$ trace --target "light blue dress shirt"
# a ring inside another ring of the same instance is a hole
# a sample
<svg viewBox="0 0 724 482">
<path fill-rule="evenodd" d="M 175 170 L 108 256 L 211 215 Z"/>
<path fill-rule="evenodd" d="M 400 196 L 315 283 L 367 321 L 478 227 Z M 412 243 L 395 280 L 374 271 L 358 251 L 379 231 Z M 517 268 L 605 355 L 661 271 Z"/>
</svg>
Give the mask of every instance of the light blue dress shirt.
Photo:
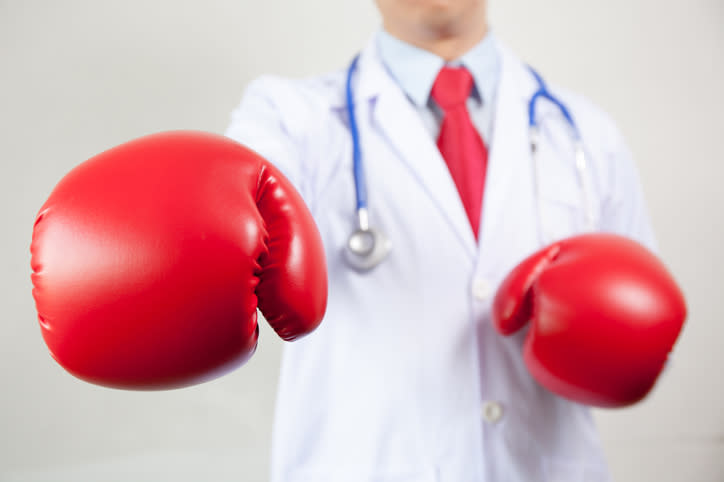
<svg viewBox="0 0 724 482">
<path fill-rule="evenodd" d="M 439 70 L 446 64 L 445 60 L 430 52 L 407 43 L 392 36 L 384 30 L 379 30 L 376 40 L 378 51 L 384 65 L 418 111 L 427 129 L 436 140 L 438 135 L 443 116 L 443 112 L 429 95 Z M 496 95 L 501 69 L 501 62 L 493 33 L 488 33 L 483 40 L 458 59 L 447 64 L 451 66 L 465 66 L 474 78 L 474 87 L 467 106 L 471 119 L 484 141 L 489 146 L 492 134 Z"/>
</svg>

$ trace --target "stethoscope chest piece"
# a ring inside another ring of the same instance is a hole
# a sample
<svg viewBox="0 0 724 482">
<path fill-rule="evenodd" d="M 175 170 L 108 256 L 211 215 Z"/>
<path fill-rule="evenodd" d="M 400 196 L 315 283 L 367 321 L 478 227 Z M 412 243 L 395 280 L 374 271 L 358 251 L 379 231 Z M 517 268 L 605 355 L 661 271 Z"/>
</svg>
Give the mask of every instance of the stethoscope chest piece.
<svg viewBox="0 0 724 482">
<path fill-rule="evenodd" d="M 387 256 L 391 249 L 391 241 L 381 232 L 373 228 L 364 225 L 359 227 L 351 233 L 347 241 L 345 252 L 346 261 L 350 266 L 359 271 L 368 271 L 380 264 Z"/>
</svg>

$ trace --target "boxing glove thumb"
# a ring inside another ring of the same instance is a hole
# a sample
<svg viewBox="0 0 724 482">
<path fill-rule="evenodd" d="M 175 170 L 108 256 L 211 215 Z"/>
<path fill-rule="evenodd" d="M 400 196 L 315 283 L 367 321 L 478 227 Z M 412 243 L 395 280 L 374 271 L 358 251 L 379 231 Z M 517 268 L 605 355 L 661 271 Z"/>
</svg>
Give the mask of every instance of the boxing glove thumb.
<svg viewBox="0 0 724 482">
<path fill-rule="evenodd" d="M 493 307 L 493 321 L 498 331 L 504 335 L 512 335 L 524 327 L 531 319 L 534 306 L 534 300 L 532 291 L 535 282 L 548 265 L 554 260 L 560 251 L 560 246 L 556 243 L 544 249 L 539 251 L 527 258 L 512 270 L 500 286 L 495 297 Z"/>
</svg>

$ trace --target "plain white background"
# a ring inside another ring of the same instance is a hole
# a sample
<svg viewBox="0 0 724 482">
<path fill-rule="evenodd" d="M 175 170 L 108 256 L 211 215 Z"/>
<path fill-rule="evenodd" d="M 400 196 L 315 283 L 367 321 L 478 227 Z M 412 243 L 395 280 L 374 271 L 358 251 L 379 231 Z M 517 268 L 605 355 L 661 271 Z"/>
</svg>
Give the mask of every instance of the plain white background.
<svg viewBox="0 0 724 482">
<path fill-rule="evenodd" d="M 150 132 L 180 128 L 222 132 L 248 81 L 264 72 L 303 76 L 343 67 L 380 23 L 372 0 L 247 1 L 131 0 L 125 2 L 4 0 L 0 2 L 0 177 L 0 305 L 2 313 L 0 344 L 0 481 L 262 481 L 267 479 L 270 432 L 281 342 L 264 326 L 258 351 L 250 363 L 225 378 L 190 389 L 156 393 L 136 393 L 102 389 L 76 380 L 52 362 L 39 335 L 31 294 L 29 248 L 34 216 L 56 182 L 74 165 L 111 146 Z M 635 408 L 596 413 L 614 475 L 619 482 L 724 481 L 724 342 L 723 273 L 724 138 L 724 3 L 720 0 L 611 0 L 604 2 L 573 0 L 490 0 L 491 23 L 498 36 L 552 81 L 586 94 L 616 118 L 637 159 L 663 258 L 683 287 L 690 306 L 690 317 L 667 374 L 649 398 Z"/>
</svg>

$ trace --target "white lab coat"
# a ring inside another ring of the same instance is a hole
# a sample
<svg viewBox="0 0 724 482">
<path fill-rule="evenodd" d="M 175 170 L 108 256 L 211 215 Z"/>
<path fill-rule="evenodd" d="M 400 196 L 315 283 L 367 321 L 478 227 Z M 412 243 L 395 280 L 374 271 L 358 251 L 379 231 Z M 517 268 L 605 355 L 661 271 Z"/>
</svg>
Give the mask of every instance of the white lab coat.
<svg viewBox="0 0 724 482">
<path fill-rule="evenodd" d="M 352 149 L 345 108 L 344 71 L 300 81 L 266 76 L 251 83 L 227 130 L 229 136 L 253 148 L 281 168 L 300 190 L 315 218 L 325 244 L 329 273 L 329 304 L 324 321 L 314 333 L 284 347 L 272 448 L 272 482 L 325 482 L 608 481 L 609 477 L 598 436 L 588 408 L 554 396 L 531 378 L 520 356 L 524 333 L 506 339 L 496 333 L 490 319 L 491 299 L 498 284 L 515 264 L 541 246 L 527 125 L 527 104 L 537 85 L 525 65 L 500 44 L 502 67 L 484 198 L 480 239 L 476 242 L 453 182 L 434 142 L 408 100 L 381 64 L 373 41 L 361 54 L 355 84 L 355 98 L 367 180 L 372 224 L 388 235 L 393 245 L 389 258 L 371 272 L 361 274 L 350 269 L 343 260 L 343 248 L 355 224 L 355 192 L 351 171 Z M 581 131 L 590 160 L 589 172 L 598 229 L 626 234 L 651 246 L 653 239 L 635 169 L 620 136 L 609 117 L 582 98 L 553 89 L 571 109 Z M 560 238 L 584 229 L 584 209 L 575 170 L 571 137 L 556 108 L 539 104 L 543 143 L 540 150 L 541 199 L 548 230 Z"/>
</svg>

